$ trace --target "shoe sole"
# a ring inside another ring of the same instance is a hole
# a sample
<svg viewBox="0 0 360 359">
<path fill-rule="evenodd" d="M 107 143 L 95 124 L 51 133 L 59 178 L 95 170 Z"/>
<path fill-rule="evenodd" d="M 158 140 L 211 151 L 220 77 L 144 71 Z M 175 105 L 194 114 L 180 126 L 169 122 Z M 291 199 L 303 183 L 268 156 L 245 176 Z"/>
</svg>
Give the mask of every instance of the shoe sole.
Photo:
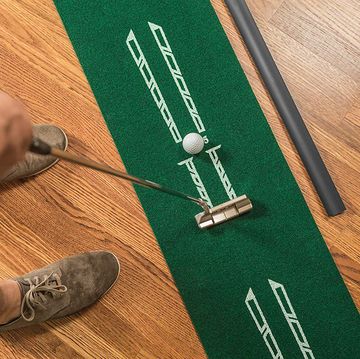
<svg viewBox="0 0 360 359">
<path fill-rule="evenodd" d="M 121 268 L 120 262 L 118 258 L 113 252 L 103 251 L 98 251 L 100 252 L 104 252 L 109 253 L 115 258 L 119 268 L 118 273 L 116 277 L 116 278 L 113 283 L 107 291 L 105 292 L 104 293 L 99 299 L 106 295 L 112 288 L 116 283 L 118 280 L 120 276 Z"/>
</svg>

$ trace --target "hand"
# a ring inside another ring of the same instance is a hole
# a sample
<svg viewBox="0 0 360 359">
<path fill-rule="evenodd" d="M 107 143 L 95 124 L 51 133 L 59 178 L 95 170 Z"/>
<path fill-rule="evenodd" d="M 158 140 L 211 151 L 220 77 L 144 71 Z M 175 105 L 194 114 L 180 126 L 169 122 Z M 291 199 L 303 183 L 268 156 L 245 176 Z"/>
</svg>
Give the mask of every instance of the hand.
<svg viewBox="0 0 360 359">
<path fill-rule="evenodd" d="M 0 90 L 0 175 L 2 174 L 16 163 L 24 158 L 25 154 L 29 147 L 32 139 L 32 126 L 24 106 L 19 100 L 13 98 Z"/>
</svg>

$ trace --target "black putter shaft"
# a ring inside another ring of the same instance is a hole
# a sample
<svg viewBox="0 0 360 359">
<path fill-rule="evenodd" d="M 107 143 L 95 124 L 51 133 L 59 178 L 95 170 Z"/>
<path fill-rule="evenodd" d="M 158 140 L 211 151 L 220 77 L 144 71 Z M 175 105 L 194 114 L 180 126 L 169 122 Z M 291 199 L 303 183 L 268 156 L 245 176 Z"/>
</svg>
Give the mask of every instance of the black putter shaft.
<svg viewBox="0 0 360 359">
<path fill-rule="evenodd" d="M 60 159 L 86 167 L 132 182 L 145 187 L 153 189 L 187 200 L 191 201 L 201 206 L 206 214 L 210 213 L 210 210 L 206 202 L 201 199 L 193 197 L 183 193 L 163 186 L 148 180 L 142 179 L 114 169 L 104 164 L 93 161 L 87 158 L 74 155 L 52 147 L 43 141 L 35 138 L 33 140 L 29 150 L 34 153 L 42 155 L 50 155 Z"/>
<path fill-rule="evenodd" d="M 329 216 L 334 216 L 341 213 L 345 210 L 345 206 L 334 184 L 308 131 L 291 95 L 262 36 L 248 7 L 245 0 L 225 0 L 240 33 L 254 61 L 269 92 L 296 148 Z"/>
</svg>

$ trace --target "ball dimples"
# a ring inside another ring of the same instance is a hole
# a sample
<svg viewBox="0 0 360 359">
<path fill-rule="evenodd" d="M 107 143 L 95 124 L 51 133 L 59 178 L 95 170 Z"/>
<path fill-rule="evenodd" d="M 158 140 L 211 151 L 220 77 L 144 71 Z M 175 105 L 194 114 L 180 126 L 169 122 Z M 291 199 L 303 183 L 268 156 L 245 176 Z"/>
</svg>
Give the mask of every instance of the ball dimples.
<svg viewBox="0 0 360 359">
<path fill-rule="evenodd" d="M 201 152 L 204 147 L 204 140 L 200 134 L 196 133 L 189 133 L 184 137 L 183 142 L 183 147 L 186 152 L 190 154 L 197 154 Z"/>
</svg>

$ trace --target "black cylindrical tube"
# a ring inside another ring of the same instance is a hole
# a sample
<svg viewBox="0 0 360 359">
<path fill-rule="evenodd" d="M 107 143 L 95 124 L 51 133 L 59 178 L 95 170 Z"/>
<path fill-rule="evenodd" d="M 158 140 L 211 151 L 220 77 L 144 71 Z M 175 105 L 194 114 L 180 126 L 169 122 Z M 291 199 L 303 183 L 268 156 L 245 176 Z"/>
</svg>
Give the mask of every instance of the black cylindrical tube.
<svg viewBox="0 0 360 359">
<path fill-rule="evenodd" d="M 311 179 L 326 210 L 329 216 L 334 216 L 341 213 L 345 210 L 344 204 L 329 174 L 311 137 L 284 81 L 263 38 L 247 5 L 245 0 L 225 0 L 226 3 L 234 19 L 238 29 L 254 61 L 282 119 Z"/>
</svg>

